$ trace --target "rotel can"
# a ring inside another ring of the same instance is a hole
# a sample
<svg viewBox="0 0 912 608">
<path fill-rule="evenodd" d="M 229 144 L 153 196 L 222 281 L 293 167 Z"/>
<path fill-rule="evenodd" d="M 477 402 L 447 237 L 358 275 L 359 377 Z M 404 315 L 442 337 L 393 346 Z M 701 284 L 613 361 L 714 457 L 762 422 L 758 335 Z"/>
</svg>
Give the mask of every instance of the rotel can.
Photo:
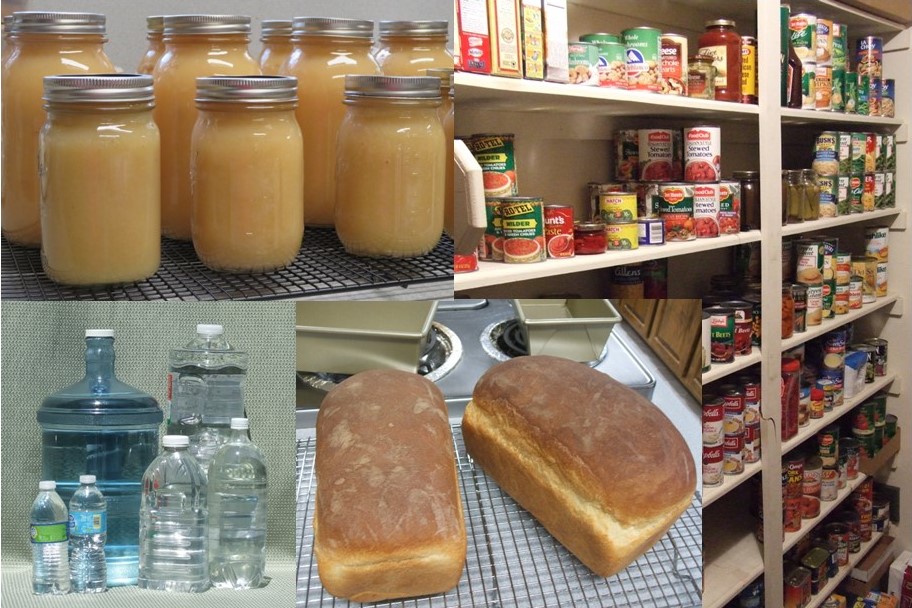
<svg viewBox="0 0 912 608">
<path fill-rule="evenodd" d="M 544 261 L 546 256 L 546 246 L 544 232 L 544 224 L 543 203 L 541 198 L 529 197 L 509 197 L 501 199 L 501 209 L 503 236 L 503 249 L 504 261 L 508 263 L 527 263 Z"/>
<path fill-rule="evenodd" d="M 566 205 L 546 205 L 544 209 L 545 227 L 545 235 L 547 254 L 549 258 L 565 258 L 574 257 L 574 227 L 573 208 Z"/>
</svg>

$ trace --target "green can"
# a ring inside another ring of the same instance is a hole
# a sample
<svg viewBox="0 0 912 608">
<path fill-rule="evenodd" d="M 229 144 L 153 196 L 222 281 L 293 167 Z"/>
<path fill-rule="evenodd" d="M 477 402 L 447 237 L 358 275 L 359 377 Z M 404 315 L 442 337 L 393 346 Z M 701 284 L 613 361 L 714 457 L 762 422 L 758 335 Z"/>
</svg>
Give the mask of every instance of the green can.
<svg viewBox="0 0 912 608">
<path fill-rule="evenodd" d="M 873 429 L 869 431 L 862 431 L 853 428 L 852 433 L 854 438 L 859 442 L 860 450 L 860 454 L 862 458 L 873 458 L 879 449 L 879 445 L 875 444 L 875 434 Z"/>
<path fill-rule="evenodd" d="M 641 90 L 657 92 L 661 89 L 661 61 L 660 57 L 661 43 L 661 30 L 648 27 L 636 27 L 620 32 L 625 47 L 626 65 L 628 84 L 629 90 Z"/>
<path fill-rule="evenodd" d="M 886 421 L 887 396 L 883 393 L 879 393 L 869 399 L 866 403 L 871 403 L 873 406 L 875 426 L 882 424 Z"/>
<path fill-rule="evenodd" d="M 852 136 L 851 132 L 841 131 L 837 133 L 836 149 L 839 166 L 838 174 L 848 174 L 851 172 L 852 150 Z"/>
<path fill-rule="evenodd" d="M 895 143 L 895 135 L 891 134 L 887 134 L 882 136 L 882 146 L 881 155 L 883 159 L 883 167 L 885 171 L 895 171 L 896 166 Z"/>
<path fill-rule="evenodd" d="M 849 179 L 849 214 L 862 213 L 864 210 L 862 200 L 864 185 L 864 177 L 863 173 L 853 173 Z"/>
<path fill-rule="evenodd" d="M 845 112 L 851 114 L 857 113 L 857 73 L 848 71 L 845 73 L 844 86 L 844 90 Z"/>
<path fill-rule="evenodd" d="M 841 112 L 845 110 L 845 69 L 833 67 L 832 70 L 831 93 L 831 110 Z"/>
<path fill-rule="evenodd" d="M 870 115 L 870 106 L 871 80 L 869 75 L 864 74 L 859 76 L 858 81 L 857 93 L 856 114 L 865 116 Z"/>
<path fill-rule="evenodd" d="M 802 109 L 816 110 L 816 62 L 802 62 Z"/>
<path fill-rule="evenodd" d="M 865 172 L 866 140 L 866 133 L 854 132 L 851 135 L 851 153 L 849 174 L 860 174 Z"/>
<path fill-rule="evenodd" d="M 887 171 L 885 174 L 885 186 L 886 194 L 885 192 L 886 201 L 885 206 L 888 208 L 895 208 L 895 192 L 894 183 L 895 173 L 891 171 Z"/>
<path fill-rule="evenodd" d="M 848 215 L 850 212 L 849 197 L 849 191 L 850 175 L 840 174 L 837 178 L 837 200 L 836 204 L 837 208 L 837 215 Z"/>
<path fill-rule="evenodd" d="M 546 255 L 546 245 L 544 230 L 543 199 L 535 197 L 506 197 L 501 199 L 500 211 L 503 236 L 503 249 L 504 263 L 519 263 L 544 262 Z"/>
<path fill-rule="evenodd" d="M 876 421 L 875 408 L 873 400 L 868 400 L 855 408 L 852 413 L 852 422 L 853 430 L 857 430 L 865 432 L 873 431 L 875 426 Z"/>
<path fill-rule="evenodd" d="M 599 74 L 598 70 L 599 60 L 599 48 L 595 43 L 583 42 L 572 42 L 568 44 L 569 58 L 570 84 L 578 84 L 594 86 L 599 86 Z"/>
<path fill-rule="evenodd" d="M 884 437 L 885 425 L 879 425 L 874 427 L 874 438 L 875 450 L 878 451 L 883 447 L 884 443 Z"/>
<path fill-rule="evenodd" d="M 875 171 L 882 171 L 886 170 L 885 163 L 886 158 L 884 154 L 883 135 L 875 132 Z"/>
<path fill-rule="evenodd" d="M 885 428 L 885 434 L 888 439 L 895 437 L 898 419 L 897 416 L 890 414 L 886 415 Z"/>
<path fill-rule="evenodd" d="M 847 25 L 839 23 L 834 23 L 831 30 L 833 46 L 832 55 L 832 64 L 834 71 L 840 69 L 844 71 L 848 67 L 846 58 L 847 56 Z"/>
</svg>

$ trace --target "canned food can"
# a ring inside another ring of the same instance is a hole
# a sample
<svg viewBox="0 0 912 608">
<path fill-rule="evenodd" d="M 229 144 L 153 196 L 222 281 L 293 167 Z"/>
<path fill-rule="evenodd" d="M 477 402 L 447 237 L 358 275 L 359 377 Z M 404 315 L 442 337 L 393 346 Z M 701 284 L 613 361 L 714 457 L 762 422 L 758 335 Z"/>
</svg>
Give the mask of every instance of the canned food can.
<svg viewBox="0 0 912 608">
<path fill-rule="evenodd" d="M 846 75 L 845 68 L 833 66 L 832 71 L 830 95 L 831 103 L 831 110 L 835 112 L 845 112 L 845 81 Z"/>
<path fill-rule="evenodd" d="M 883 86 L 880 116 L 892 118 L 895 116 L 895 79 L 885 79 L 883 82 Z"/>
<path fill-rule="evenodd" d="M 818 176 L 835 176 L 839 171 L 839 156 L 840 136 L 839 132 L 833 131 L 823 131 L 816 137 L 814 150 L 815 156 L 812 167 L 816 172 Z"/>
<path fill-rule="evenodd" d="M 790 39 L 796 54 L 801 61 L 816 61 L 817 33 L 817 19 L 816 15 L 805 13 L 798 13 L 790 16 L 789 21 Z"/>
<path fill-rule="evenodd" d="M 678 34 L 666 33 L 661 35 L 661 47 L 660 51 L 662 80 L 661 91 L 664 94 L 687 96 L 688 62 L 688 43 L 686 37 Z"/>
<path fill-rule="evenodd" d="M 761 457 L 761 443 L 760 424 L 759 419 L 754 422 L 745 424 L 745 449 L 743 459 L 745 463 L 749 463 L 758 462 Z"/>
<path fill-rule="evenodd" d="M 873 362 L 874 376 L 885 376 L 887 373 L 888 344 L 887 339 L 877 338 L 867 339 L 866 343 L 874 348 L 874 351 L 871 358 Z"/>
<path fill-rule="evenodd" d="M 861 458 L 866 458 L 870 459 L 875 457 L 879 448 L 879 447 L 875 442 L 874 430 L 866 431 L 853 428 L 852 433 L 853 437 L 859 442 L 859 453 Z"/>
<path fill-rule="evenodd" d="M 889 227 L 885 226 L 867 226 L 864 230 L 865 254 L 873 257 L 878 261 L 887 261 L 889 256 L 888 238 L 889 234 Z"/>
<path fill-rule="evenodd" d="M 611 183 L 603 183 L 589 182 L 587 185 L 589 196 L 589 204 L 588 217 L 583 219 L 589 219 L 598 218 L 600 213 L 599 206 L 599 198 L 602 194 L 606 194 L 612 192 L 623 192 L 627 191 L 624 183 L 619 182 Z"/>
<path fill-rule="evenodd" d="M 802 109 L 812 110 L 816 110 L 816 73 L 817 69 L 816 62 L 812 60 L 810 61 L 802 61 Z"/>
<path fill-rule="evenodd" d="M 485 197 L 494 198 L 515 196 L 519 193 L 518 186 L 513 134 L 475 134 L 464 141 L 481 167 L 484 185 Z"/>
<path fill-rule="evenodd" d="M 837 252 L 835 256 L 835 273 L 836 285 L 848 285 L 851 277 L 851 253 L 841 252 Z"/>
<path fill-rule="evenodd" d="M 838 521 L 845 524 L 849 530 L 849 534 L 848 549 L 849 553 L 855 553 L 859 552 L 861 543 L 860 538 L 860 516 L 852 509 L 847 510 L 842 512 L 837 515 Z"/>
<path fill-rule="evenodd" d="M 599 215 L 606 224 L 629 224 L 637 221 L 637 194 L 621 191 L 615 191 L 599 194 Z"/>
<path fill-rule="evenodd" d="M 817 433 L 818 453 L 822 461 L 823 467 L 835 467 L 837 463 L 839 432 L 839 427 L 835 425 L 829 425 Z"/>
<path fill-rule="evenodd" d="M 621 32 L 623 42 L 626 49 L 626 66 L 628 89 L 655 92 L 660 91 L 662 79 L 660 59 L 660 41 L 661 31 L 655 28 L 645 27 L 636 27 Z"/>
<path fill-rule="evenodd" d="M 831 32 L 832 40 L 832 64 L 834 68 L 840 68 L 847 69 L 848 65 L 847 58 L 848 54 L 847 25 L 833 22 Z"/>
<path fill-rule="evenodd" d="M 725 435 L 723 445 L 723 474 L 728 475 L 736 475 L 744 472 L 744 467 L 743 455 L 744 449 L 744 434 L 743 431 L 739 434 L 735 435 Z"/>
<path fill-rule="evenodd" d="M 815 55 L 818 65 L 833 66 L 833 21 L 818 16 L 816 27 L 816 51 Z"/>
<path fill-rule="evenodd" d="M 587 42 L 570 42 L 568 45 L 569 67 L 569 83 L 590 86 L 599 86 L 599 50 L 596 44 Z"/>
<path fill-rule="evenodd" d="M 860 75 L 866 74 L 872 77 L 882 78 L 882 70 L 883 42 L 882 38 L 873 36 L 867 36 L 857 40 L 856 45 L 855 64 Z"/>
<path fill-rule="evenodd" d="M 837 548 L 836 552 L 837 556 L 837 562 L 840 567 L 848 565 L 848 537 L 849 533 L 848 528 L 845 524 L 836 522 L 827 525 L 825 528 L 828 539 L 836 544 Z"/>
<path fill-rule="evenodd" d="M 824 277 L 823 273 L 824 267 L 824 251 L 822 241 L 806 239 L 795 240 L 796 277 L 797 282 L 807 284 L 822 280 Z"/>
<path fill-rule="evenodd" d="M 801 559 L 802 566 L 811 572 L 811 594 L 817 594 L 827 584 L 828 578 L 827 574 L 828 570 L 829 554 L 827 550 L 817 547 L 815 547 L 806 552 Z M 817 512 L 819 515 L 819 501 L 817 504 Z M 810 517 L 817 517 L 815 515 Z"/>
<path fill-rule="evenodd" d="M 848 205 L 850 214 L 862 213 L 864 210 L 862 196 L 863 198 L 864 186 L 864 174 L 852 174 L 849 179 L 849 198 Z"/>
<path fill-rule="evenodd" d="M 741 186 L 740 182 L 723 180 L 718 184 L 719 198 L 719 230 L 720 234 L 736 234 L 740 232 L 741 220 Z"/>
<path fill-rule="evenodd" d="M 574 257 L 574 228 L 573 208 L 566 205 L 545 205 L 544 210 L 546 247 L 548 258 L 565 258 Z"/>
<path fill-rule="evenodd" d="M 644 282 L 644 299 L 664 299 L 668 297 L 668 290 L 667 271 L 668 265 L 666 259 L 657 259 L 647 261 L 642 264 L 642 274 Z"/>
<path fill-rule="evenodd" d="M 734 359 L 734 337 L 735 327 L 733 310 L 719 306 L 705 308 L 705 311 L 711 314 L 710 322 L 711 330 L 711 363 L 731 363 Z"/>
<path fill-rule="evenodd" d="M 885 297 L 888 292 L 887 265 L 887 262 L 878 262 L 876 266 L 876 297 Z"/>
<path fill-rule="evenodd" d="M 675 148 L 674 143 L 674 131 L 669 129 L 640 129 L 638 133 L 639 151 L 638 157 L 640 180 L 647 181 L 668 182 L 674 179 Z"/>
<path fill-rule="evenodd" d="M 870 80 L 870 86 L 868 108 L 870 116 L 881 116 L 881 106 L 883 82 L 881 78 L 872 77 Z"/>
<path fill-rule="evenodd" d="M 864 212 L 870 212 L 875 210 L 875 205 L 876 201 L 875 196 L 875 173 L 865 173 L 863 177 L 862 208 Z"/>
<path fill-rule="evenodd" d="M 878 260 L 875 256 L 866 255 L 862 258 L 863 262 L 863 275 L 864 279 L 863 290 L 863 303 L 871 303 L 876 301 L 877 267 Z M 856 261 L 856 264 L 860 263 Z"/>
<path fill-rule="evenodd" d="M 504 261 L 508 263 L 524 263 L 541 262 L 545 260 L 546 252 L 546 245 L 544 233 L 543 199 L 535 197 L 509 197 L 501 199 L 501 212 L 502 220 Z"/>
<path fill-rule="evenodd" d="M 637 249 L 639 243 L 638 224 L 634 222 L 625 224 L 610 224 L 606 225 L 606 244 L 608 250 L 630 250 Z"/>
<path fill-rule="evenodd" d="M 814 282 L 804 284 L 806 287 L 806 298 L 805 321 L 806 326 L 816 326 L 822 324 L 823 298 L 823 282 L 818 280 Z"/>
<path fill-rule="evenodd" d="M 641 218 L 637 220 L 638 228 L 638 241 L 640 246 L 651 245 L 663 245 L 665 233 L 664 230 L 664 221 L 660 218 Z"/>
<path fill-rule="evenodd" d="M 704 374 L 711 369 L 711 314 L 703 309 L 701 328 L 702 362 L 701 370 Z"/>
<path fill-rule="evenodd" d="M 653 197 L 653 204 L 657 205 L 659 215 L 664 221 L 666 242 L 695 240 L 694 220 L 693 215 L 694 207 L 693 186 L 685 184 L 660 184 L 655 189 L 656 193 Z"/>
<path fill-rule="evenodd" d="M 758 99 L 757 40 L 751 36 L 741 36 L 741 57 L 742 63 L 741 70 L 741 103 L 754 104 L 758 104 Z"/>
<path fill-rule="evenodd" d="M 815 69 L 815 109 L 819 111 L 829 111 L 833 110 L 832 97 L 833 68 L 830 66 L 822 66 L 818 63 Z"/>
<path fill-rule="evenodd" d="M 866 134 L 859 132 L 851 132 L 851 149 L 850 174 L 862 174 L 866 171 L 865 164 L 865 160 L 867 140 Z"/>
<path fill-rule="evenodd" d="M 851 213 L 849 195 L 850 175 L 839 175 L 837 178 L 837 215 L 847 215 Z"/>
<path fill-rule="evenodd" d="M 725 416 L 725 404 L 723 398 L 716 395 L 708 394 L 703 396 L 702 413 L 703 441 L 703 445 L 716 445 L 722 442 L 724 436 L 723 427 Z"/>
<path fill-rule="evenodd" d="M 875 209 L 879 209 L 886 208 L 887 203 L 886 196 L 885 172 L 879 171 L 874 173 L 874 203 Z"/>
<path fill-rule="evenodd" d="M 890 208 L 895 208 L 895 203 L 894 172 L 886 171 L 885 174 L 885 207 Z"/>
<path fill-rule="evenodd" d="M 857 72 L 852 72 L 847 70 L 845 74 L 844 92 L 845 106 L 845 112 L 848 114 L 858 114 L 858 77 Z"/>
<path fill-rule="evenodd" d="M 719 237 L 719 211 L 720 205 L 718 184 L 697 184 L 692 187 L 693 195 L 693 226 L 697 238 Z"/>
<path fill-rule="evenodd" d="M 723 461 L 724 457 L 723 450 L 723 443 L 709 446 L 703 445 L 703 465 L 702 474 L 704 487 L 710 487 L 722 485 L 723 479 Z"/>
<path fill-rule="evenodd" d="M 853 432 L 857 430 L 864 433 L 873 431 L 875 424 L 875 407 L 873 401 L 867 401 L 854 408 L 852 415 Z"/>
<path fill-rule="evenodd" d="M 784 608 L 800 608 L 807 605 L 811 595 L 811 575 L 810 571 L 803 567 L 797 566 L 786 575 L 783 583 L 784 587 Z M 798 524 L 800 528 L 800 519 Z"/>
<path fill-rule="evenodd" d="M 877 165 L 877 158 L 879 154 L 879 147 L 877 141 L 877 134 L 868 132 L 869 133 L 865 133 L 865 159 L 864 170 L 866 173 L 875 172 Z"/>
<path fill-rule="evenodd" d="M 834 300 L 832 310 L 835 315 L 840 315 L 847 314 L 849 310 L 849 293 L 850 287 L 847 283 L 846 285 L 835 285 Z"/>
<path fill-rule="evenodd" d="M 805 462 L 803 470 L 803 480 L 802 491 L 804 495 L 819 497 L 823 465 L 822 460 L 817 456 L 811 456 Z"/>
<path fill-rule="evenodd" d="M 806 331 L 807 324 L 808 286 L 801 284 L 792 284 L 791 290 L 794 303 L 794 332 L 800 333 Z"/>
<path fill-rule="evenodd" d="M 863 277 L 856 275 L 852 275 L 850 278 L 848 302 L 850 310 L 853 310 L 862 308 L 863 300 Z"/>
<path fill-rule="evenodd" d="M 721 179 L 721 129 L 717 126 L 702 125 L 690 128 L 685 128 L 683 132 L 684 144 L 684 179 L 689 182 L 700 183 L 715 183 Z"/>
<path fill-rule="evenodd" d="M 819 214 L 820 217 L 835 217 L 838 213 L 837 201 L 838 199 L 838 177 L 834 175 L 832 176 L 818 175 L 816 179 L 816 184 L 818 192 Z"/>
<path fill-rule="evenodd" d="M 636 299 L 644 299 L 644 283 L 642 273 L 642 268 L 640 264 L 623 265 L 615 266 L 610 269 L 610 281 L 611 279 L 610 291 L 611 297 L 617 298 Z"/>
<path fill-rule="evenodd" d="M 615 176 L 617 180 L 624 181 L 635 180 L 639 179 L 639 147 L 638 130 L 634 129 L 616 131 L 615 137 L 617 159 Z"/>
<path fill-rule="evenodd" d="M 812 387 L 810 392 L 809 415 L 810 419 L 818 419 L 823 417 L 824 413 L 824 393 L 822 389 L 816 387 Z"/>
<path fill-rule="evenodd" d="M 485 203 L 486 209 L 487 224 L 483 238 L 479 248 L 479 258 L 483 260 L 503 261 L 503 238 L 501 208 L 501 199 L 492 199 L 488 198 Z"/>
<path fill-rule="evenodd" d="M 858 78 L 857 93 L 856 114 L 865 116 L 870 115 L 870 103 L 871 81 L 871 77 L 868 75 L 859 74 Z"/>
<path fill-rule="evenodd" d="M 454 273 L 466 273 L 476 271 L 478 270 L 478 257 L 477 252 L 470 254 L 454 254 Z"/>
<path fill-rule="evenodd" d="M 884 171 L 895 171 L 896 166 L 895 145 L 895 135 L 891 134 L 887 134 L 882 136 L 882 155 L 884 158 Z"/>
<path fill-rule="evenodd" d="M 875 159 L 875 171 L 885 171 L 885 157 L 883 151 L 883 137 L 880 133 L 875 133 L 875 149 L 874 153 Z"/>
<path fill-rule="evenodd" d="M 839 472 L 835 466 L 823 467 L 821 478 L 821 490 L 820 499 L 827 502 L 836 500 L 838 493 L 838 488 Z"/>
<path fill-rule="evenodd" d="M 852 137 L 850 132 L 841 131 L 837 132 L 836 157 L 838 164 L 838 175 L 848 175 L 851 171 L 852 149 Z"/>
<path fill-rule="evenodd" d="M 897 416 L 891 414 L 886 415 L 885 430 L 885 441 L 888 442 L 895 437 L 898 420 Z"/>
</svg>

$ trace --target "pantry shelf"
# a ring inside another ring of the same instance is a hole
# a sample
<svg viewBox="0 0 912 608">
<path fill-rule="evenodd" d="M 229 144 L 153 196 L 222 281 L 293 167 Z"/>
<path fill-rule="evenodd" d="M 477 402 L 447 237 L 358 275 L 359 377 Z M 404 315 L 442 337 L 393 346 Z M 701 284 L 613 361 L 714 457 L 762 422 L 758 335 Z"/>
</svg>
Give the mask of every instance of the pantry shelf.
<svg viewBox="0 0 912 608">
<path fill-rule="evenodd" d="M 856 223 L 861 223 L 884 218 L 891 218 L 896 216 L 900 216 L 899 224 L 904 225 L 904 220 L 905 212 L 899 209 L 893 208 L 881 209 L 870 212 L 826 218 L 800 223 L 787 225 L 782 227 L 782 232 L 783 236 L 788 236 L 826 230 L 833 227 Z"/>
<path fill-rule="evenodd" d="M 847 565 L 840 568 L 838 572 L 834 577 L 830 578 L 827 584 L 815 595 L 811 598 L 807 608 L 817 608 L 822 605 L 827 598 L 833 593 L 838 585 L 850 574 L 853 569 L 867 554 L 877 543 L 883 535 L 883 532 L 872 531 L 871 541 L 862 542 L 859 551 L 853 554 L 849 553 L 849 560 Z"/>
<path fill-rule="evenodd" d="M 824 319 L 820 325 L 807 327 L 807 331 L 793 334 L 793 336 L 782 341 L 782 350 L 786 351 L 802 344 L 827 332 L 838 328 L 883 308 L 890 306 L 897 302 L 901 302 L 902 298 L 894 295 L 877 298 L 876 302 L 865 304 L 860 309 L 850 310 L 847 314 L 835 316 L 828 319 Z"/>
<path fill-rule="evenodd" d="M 883 127 L 884 132 L 891 132 L 904 124 L 903 119 L 860 115 L 835 112 L 781 108 L 781 123 L 788 126 L 825 123 L 833 123 L 851 125 L 863 125 L 873 127 Z"/>
<path fill-rule="evenodd" d="M 807 426 L 800 427 L 797 435 L 782 443 L 782 453 L 786 454 L 800 445 L 807 440 L 815 436 L 819 430 L 837 421 L 845 415 L 850 413 L 852 409 L 889 385 L 896 377 L 895 372 L 882 377 L 877 377 L 873 383 L 865 385 L 864 389 L 857 395 L 850 399 L 846 399 L 843 405 L 836 407 L 832 412 L 826 412 L 822 418 L 816 419 L 811 419 Z"/>
<path fill-rule="evenodd" d="M 721 485 L 712 487 L 704 487 L 703 500 L 703 504 L 704 508 L 728 493 L 749 479 L 755 474 L 761 470 L 762 466 L 761 461 L 746 464 L 743 473 L 738 475 L 723 475 L 723 482 Z"/>
<path fill-rule="evenodd" d="M 712 534 L 703 536 L 704 548 L 704 579 L 703 608 L 720 608 L 737 595 L 749 584 L 764 572 L 761 546 L 754 533 L 755 520 L 744 513 L 744 505 L 740 503 L 731 506 L 721 503 L 717 506 L 730 511 L 726 513 L 715 513 L 709 518 L 713 522 Z"/>
<path fill-rule="evenodd" d="M 848 480 L 845 487 L 839 491 L 835 500 L 829 501 L 821 501 L 820 505 L 820 514 L 816 517 L 812 519 L 802 519 L 801 524 L 801 529 L 795 532 L 785 532 L 782 552 L 784 553 L 792 548 L 800 539 L 806 535 L 831 512 L 841 505 L 844 500 L 856 489 L 862 484 L 867 477 L 864 473 L 859 472 L 857 478 L 853 480 Z"/>
<path fill-rule="evenodd" d="M 502 285 L 508 283 L 630 264 L 704 251 L 719 249 L 759 241 L 761 232 L 755 230 L 738 234 L 680 242 L 674 242 L 659 246 L 648 246 L 626 251 L 610 251 L 604 254 L 586 255 L 563 259 L 549 259 L 542 263 L 520 264 L 508 264 L 500 262 L 479 261 L 479 271 L 454 275 L 454 289 L 457 291 L 474 288 Z"/>
<path fill-rule="evenodd" d="M 702 384 L 705 386 L 720 379 L 751 366 L 760 363 L 761 359 L 761 353 L 759 347 L 754 347 L 750 355 L 736 357 L 732 363 L 724 364 L 712 364 L 710 371 L 706 372 L 702 375 Z"/>
<path fill-rule="evenodd" d="M 886 18 L 880 17 L 864 10 L 854 8 L 838 0 L 807 0 L 801 4 L 803 10 L 816 15 L 823 15 L 834 21 L 848 25 L 851 36 L 855 37 L 859 35 L 877 35 L 889 37 L 905 30 L 906 26 Z"/>
</svg>

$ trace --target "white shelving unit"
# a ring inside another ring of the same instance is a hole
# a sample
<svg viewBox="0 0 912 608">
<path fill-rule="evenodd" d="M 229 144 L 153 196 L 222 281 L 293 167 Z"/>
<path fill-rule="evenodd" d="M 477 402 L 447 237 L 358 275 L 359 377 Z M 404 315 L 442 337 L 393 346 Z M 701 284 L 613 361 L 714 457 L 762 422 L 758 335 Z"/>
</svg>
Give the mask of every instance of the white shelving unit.
<svg viewBox="0 0 912 608">
<path fill-rule="evenodd" d="M 737 357 L 731 363 L 719 364 L 712 364 L 710 370 L 702 374 L 702 383 L 704 386 L 745 369 L 760 362 L 762 358 L 760 348 L 754 346 L 752 350 L 751 354 Z"/>
<path fill-rule="evenodd" d="M 754 475 L 760 471 L 762 467 L 762 463 L 759 461 L 745 464 L 743 473 L 736 475 L 724 475 L 722 484 L 718 486 L 708 487 L 704 487 L 703 500 L 703 506 L 704 508 L 713 503 L 748 480 Z"/>
<path fill-rule="evenodd" d="M 836 576 L 830 578 L 826 585 L 815 595 L 811 599 L 807 608 L 817 608 L 822 605 L 826 598 L 833 593 L 838 585 L 850 574 L 852 570 L 867 554 L 877 543 L 882 537 L 884 533 L 874 531 L 870 541 L 862 542 L 858 552 L 849 554 L 849 560 L 847 565 L 840 568 Z"/>
</svg>

